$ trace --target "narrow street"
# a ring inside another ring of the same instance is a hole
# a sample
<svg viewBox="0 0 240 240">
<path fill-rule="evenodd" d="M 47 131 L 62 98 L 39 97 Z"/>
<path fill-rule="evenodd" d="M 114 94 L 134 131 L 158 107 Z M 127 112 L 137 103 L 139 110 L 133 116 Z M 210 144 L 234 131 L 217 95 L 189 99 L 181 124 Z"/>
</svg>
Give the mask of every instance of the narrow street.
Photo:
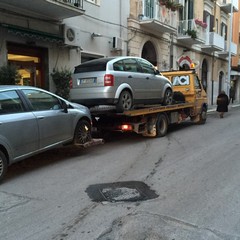
<svg viewBox="0 0 240 240">
<path fill-rule="evenodd" d="M 240 190 L 240 178 L 239 137 L 240 107 L 230 107 L 229 111 L 222 120 L 215 111 L 209 112 L 206 125 L 195 125 L 190 122 L 186 122 L 180 125 L 171 127 L 166 137 L 162 138 L 146 138 L 133 134 L 114 134 L 111 139 L 104 144 L 85 149 L 67 147 L 49 151 L 11 166 L 5 180 L 0 186 L 0 239 L 9 240 L 135 240 L 147 239 L 151 240 L 160 239 L 169 240 L 222 239 L 227 240 L 240 239 Z"/>
</svg>

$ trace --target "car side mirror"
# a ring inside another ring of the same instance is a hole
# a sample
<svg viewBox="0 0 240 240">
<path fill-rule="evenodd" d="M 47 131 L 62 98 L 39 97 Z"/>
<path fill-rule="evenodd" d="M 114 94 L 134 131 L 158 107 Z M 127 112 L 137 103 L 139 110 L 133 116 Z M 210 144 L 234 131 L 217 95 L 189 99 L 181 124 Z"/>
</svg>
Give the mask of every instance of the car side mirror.
<svg viewBox="0 0 240 240">
<path fill-rule="evenodd" d="M 68 113 L 68 104 L 64 101 L 62 102 L 63 112 Z"/>
<path fill-rule="evenodd" d="M 155 69 L 154 72 L 155 70 L 155 75 L 161 75 L 159 71 L 160 70 Z"/>
</svg>

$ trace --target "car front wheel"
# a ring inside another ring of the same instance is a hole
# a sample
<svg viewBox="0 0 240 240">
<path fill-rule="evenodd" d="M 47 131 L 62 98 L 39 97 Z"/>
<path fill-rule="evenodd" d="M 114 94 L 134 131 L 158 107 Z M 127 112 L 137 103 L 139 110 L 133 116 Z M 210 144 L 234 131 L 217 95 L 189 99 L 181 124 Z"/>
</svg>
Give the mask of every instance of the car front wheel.
<svg viewBox="0 0 240 240">
<path fill-rule="evenodd" d="M 8 165 L 7 164 L 7 159 L 4 153 L 0 150 L 0 181 L 2 180 L 5 175 L 6 174 Z"/>
<path fill-rule="evenodd" d="M 91 124 L 86 120 L 80 120 L 77 125 L 75 130 L 74 139 L 74 144 L 85 144 L 87 142 L 91 141 L 92 137 L 91 136 Z"/>
</svg>

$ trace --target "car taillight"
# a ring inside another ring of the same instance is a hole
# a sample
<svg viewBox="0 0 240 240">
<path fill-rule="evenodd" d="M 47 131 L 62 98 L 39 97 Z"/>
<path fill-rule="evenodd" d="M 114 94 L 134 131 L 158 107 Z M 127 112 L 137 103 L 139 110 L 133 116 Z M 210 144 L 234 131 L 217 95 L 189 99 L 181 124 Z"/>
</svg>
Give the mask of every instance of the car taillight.
<svg viewBox="0 0 240 240">
<path fill-rule="evenodd" d="M 105 74 L 104 79 L 104 86 L 114 86 L 114 75 L 110 74 Z"/>
<path fill-rule="evenodd" d="M 70 79 L 69 84 L 70 89 L 72 89 L 73 85 L 73 83 L 72 79 Z"/>
</svg>

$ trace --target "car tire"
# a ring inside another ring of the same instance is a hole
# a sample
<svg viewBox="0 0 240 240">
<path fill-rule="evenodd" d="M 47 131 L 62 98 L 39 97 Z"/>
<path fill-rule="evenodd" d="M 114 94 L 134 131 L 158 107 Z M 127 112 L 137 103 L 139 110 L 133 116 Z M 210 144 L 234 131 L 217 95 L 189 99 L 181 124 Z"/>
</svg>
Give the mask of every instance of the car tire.
<svg viewBox="0 0 240 240">
<path fill-rule="evenodd" d="M 164 137 L 166 135 L 168 128 L 168 120 L 166 115 L 164 114 L 158 114 L 157 120 L 156 123 L 156 137 Z"/>
<path fill-rule="evenodd" d="M 74 144 L 76 145 L 81 144 L 85 144 L 87 142 L 91 141 L 92 137 L 91 136 L 91 125 L 89 121 L 85 120 L 80 120 L 77 125 L 75 130 L 74 139 Z"/>
<path fill-rule="evenodd" d="M 6 155 L 0 150 L 0 182 L 1 182 L 5 175 L 7 171 L 8 166 L 7 161 Z"/>
<path fill-rule="evenodd" d="M 163 105 L 171 105 L 173 101 L 173 93 L 171 89 L 169 88 L 167 88 L 164 94 Z"/>
<path fill-rule="evenodd" d="M 126 90 L 125 90 L 121 92 L 118 102 L 116 106 L 116 108 L 117 112 L 121 112 L 126 111 L 132 109 L 133 105 L 133 100 L 132 96 L 130 92 Z"/>
<path fill-rule="evenodd" d="M 199 120 L 198 124 L 205 124 L 207 117 L 207 111 L 206 107 L 203 107 L 199 117 L 200 120 Z"/>
</svg>

